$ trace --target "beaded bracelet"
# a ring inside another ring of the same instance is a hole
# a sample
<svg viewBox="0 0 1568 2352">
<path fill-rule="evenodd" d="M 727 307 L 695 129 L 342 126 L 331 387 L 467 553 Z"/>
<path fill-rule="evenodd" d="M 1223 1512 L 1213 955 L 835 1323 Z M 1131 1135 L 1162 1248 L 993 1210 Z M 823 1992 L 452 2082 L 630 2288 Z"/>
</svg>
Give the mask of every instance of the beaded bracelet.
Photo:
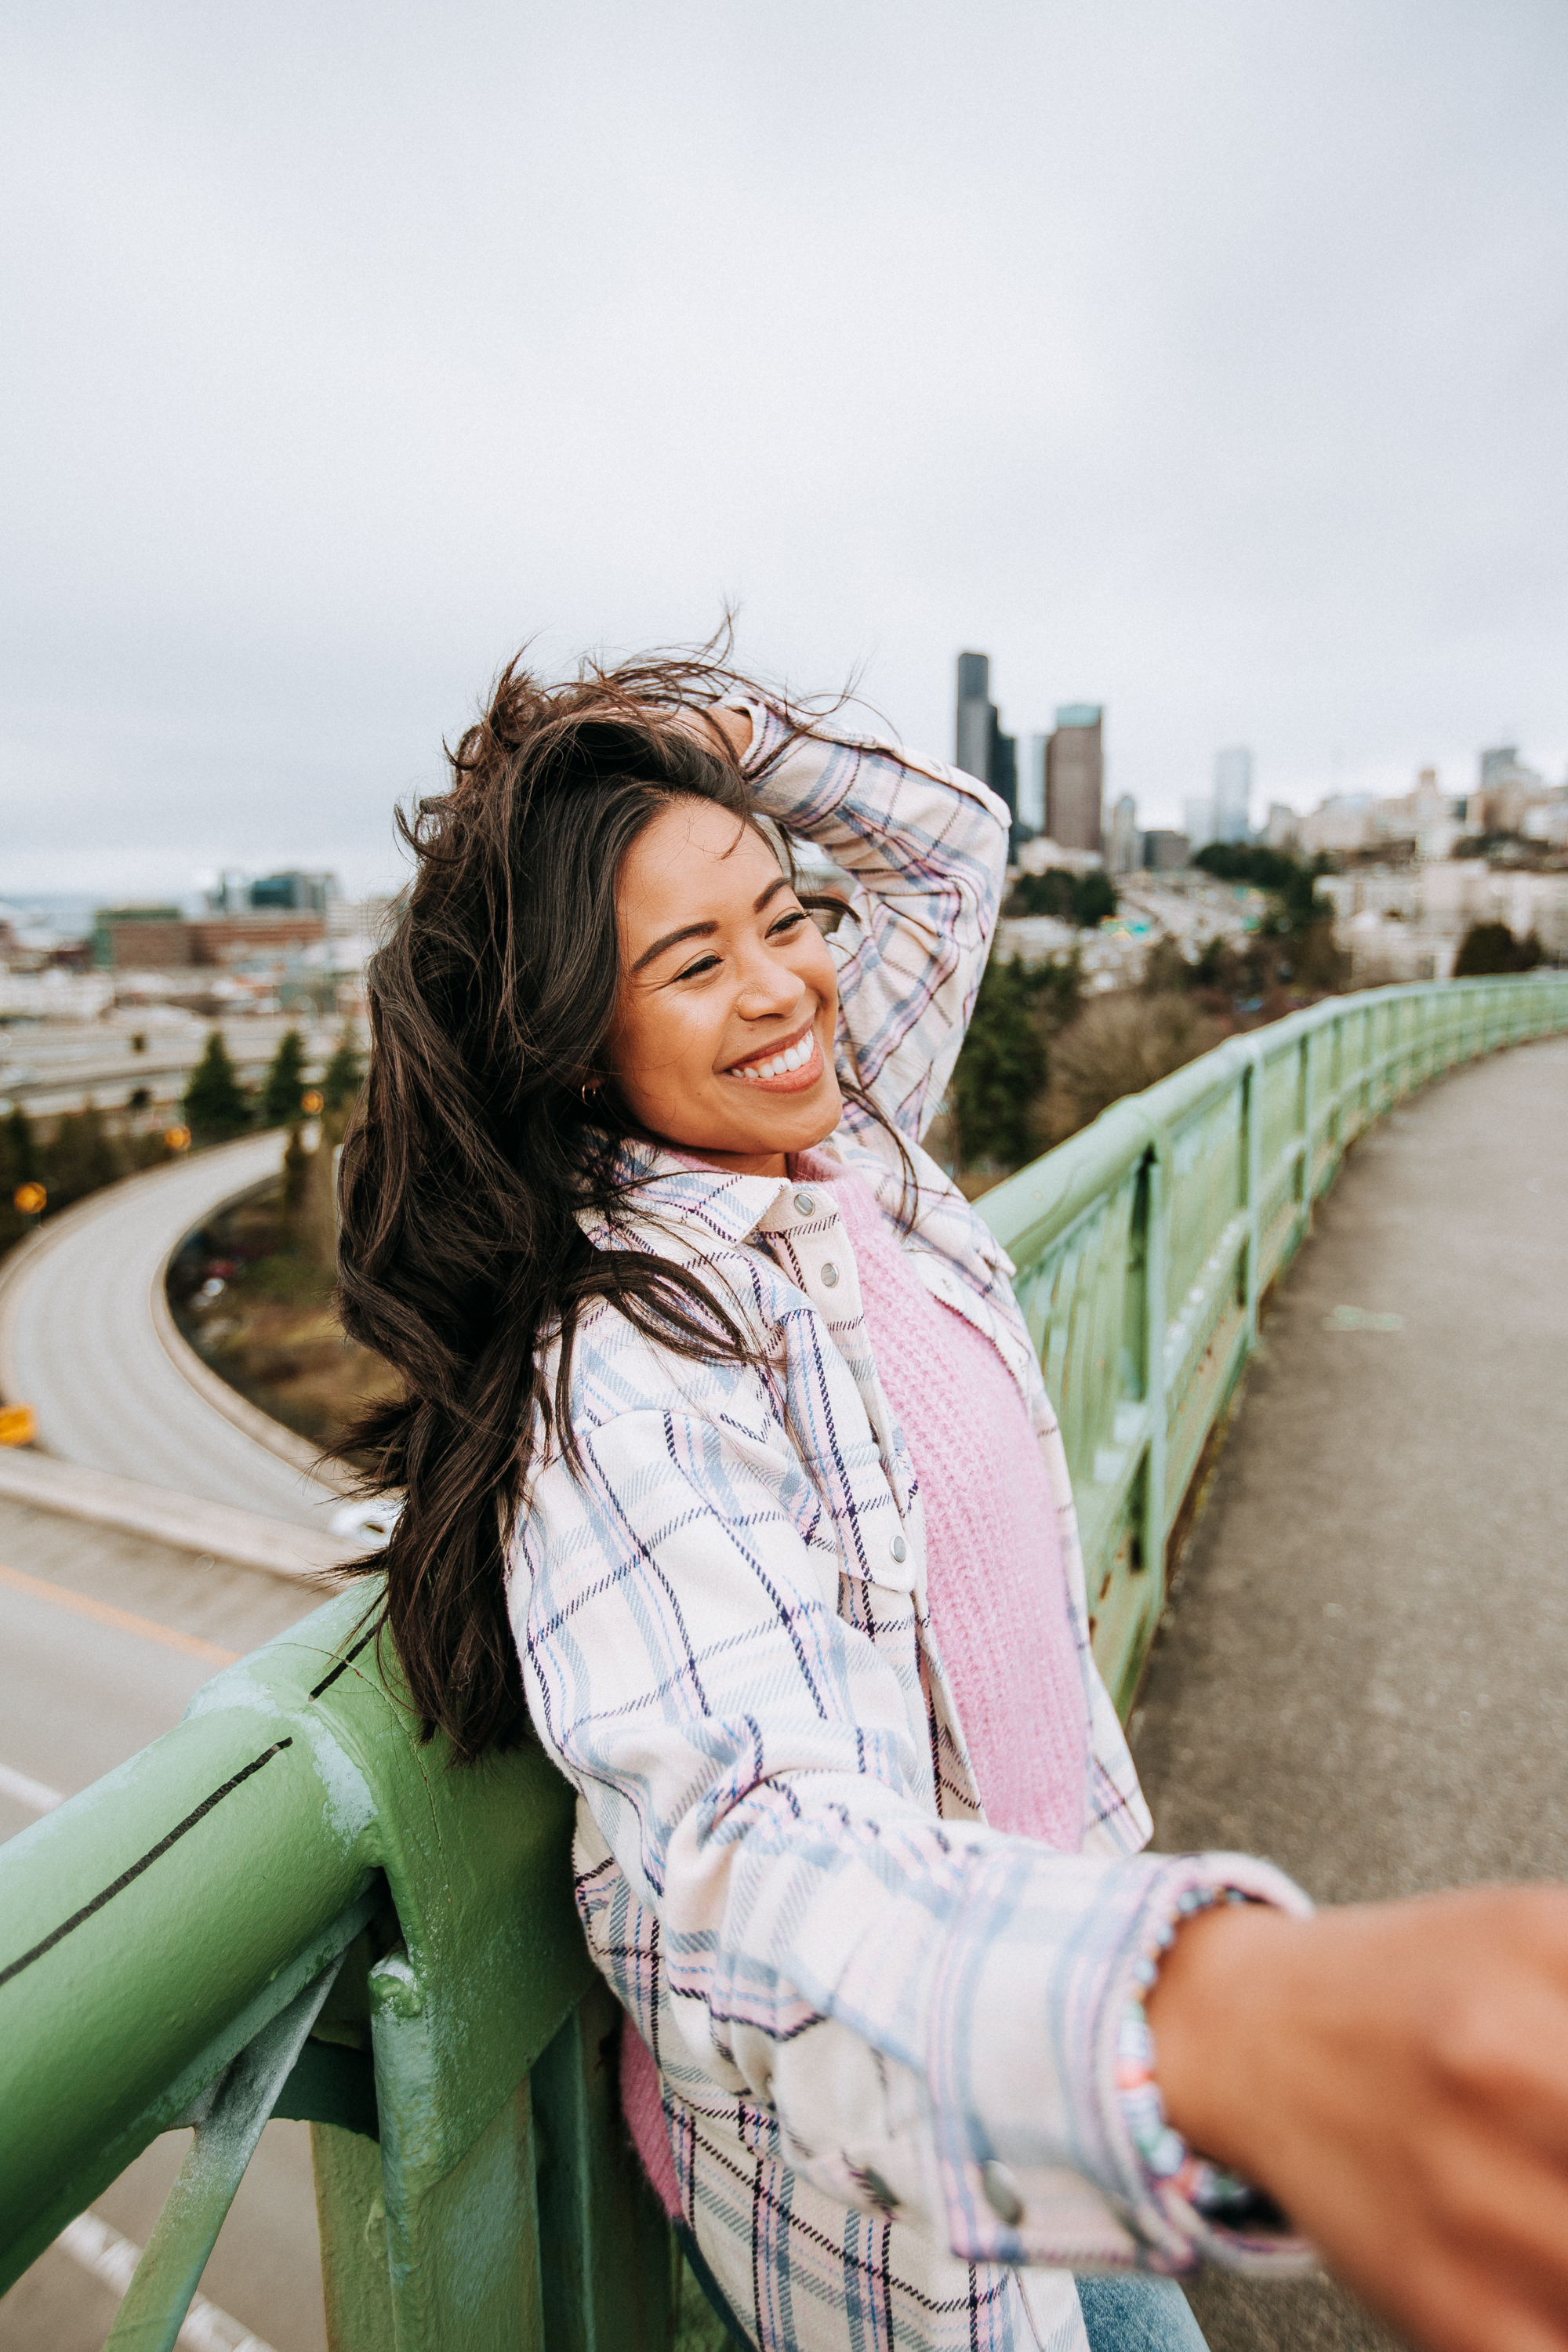
<svg viewBox="0 0 1568 2352">
<path fill-rule="evenodd" d="M 1145 2011 L 1146 1997 L 1157 1979 L 1160 1958 L 1170 1948 L 1178 1928 L 1201 1912 L 1222 1903 L 1246 1903 L 1249 1898 L 1235 1888 L 1192 1888 L 1178 1896 L 1175 1919 L 1162 1922 L 1153 1935 L 1152 1950 L 1140 1956 L 1132 1969 L 1137 1989 L 1128 2000 L 1118 2033 L 1116 2083 L 1122 2115 L 1142 2161 L 1158 2189 L 1173 2192 L 1201 2215 L 1232 2228 L 1253 2222 L 1273 2230 L 1289 2226 L 1271 2198 L 1236 2175 L 1192 2154 L 1182 2137 L 1167 2123 L 1154 2066 L 1153 2042 Z"/>
</svg>

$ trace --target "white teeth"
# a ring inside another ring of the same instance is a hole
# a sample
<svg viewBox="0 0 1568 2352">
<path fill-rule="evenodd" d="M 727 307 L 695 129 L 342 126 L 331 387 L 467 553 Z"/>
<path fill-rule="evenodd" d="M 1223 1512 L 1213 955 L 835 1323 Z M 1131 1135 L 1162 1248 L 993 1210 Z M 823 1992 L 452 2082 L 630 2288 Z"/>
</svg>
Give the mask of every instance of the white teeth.
<svg viewBox="0 0 1568 2352">
<path fill-rule="evenodd" d="M 740 1066 L 737 1074 L 751 1079 L 767 1079 L 792 1073 L 803 1067 L 811 1060 L 815 1048 L 814 1037 L 809 1033 L 794 1046 L 760 1061 Z"/>
</svg>

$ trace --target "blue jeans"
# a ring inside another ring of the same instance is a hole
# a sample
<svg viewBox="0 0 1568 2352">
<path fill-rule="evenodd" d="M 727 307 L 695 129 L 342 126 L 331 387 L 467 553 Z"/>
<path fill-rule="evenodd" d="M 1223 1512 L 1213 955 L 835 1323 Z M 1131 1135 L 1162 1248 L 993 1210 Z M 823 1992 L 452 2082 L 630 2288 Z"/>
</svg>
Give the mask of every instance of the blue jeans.
<svg viewBox="0 0 1568 2352">
<path fill-rule="evenodd" d="M 1205 2352 L 1205 2341 L 1179 2287 L 1172 2280 L 1146 2275 L 1105 2274 L 1079 2276 L 1075 2279 L 1091 2352 Z"/>
</svg>

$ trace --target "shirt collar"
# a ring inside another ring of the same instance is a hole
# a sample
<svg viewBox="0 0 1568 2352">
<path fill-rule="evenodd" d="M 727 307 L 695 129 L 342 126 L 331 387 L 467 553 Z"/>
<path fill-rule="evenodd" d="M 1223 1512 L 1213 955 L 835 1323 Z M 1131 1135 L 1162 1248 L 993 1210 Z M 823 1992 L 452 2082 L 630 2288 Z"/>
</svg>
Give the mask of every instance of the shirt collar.
<svg viewBox="0 0 1568 2352">
<path fill-rule="evenodd" d="M 619 1146 L 614 1169 L 623 1189 L 621 1213 L 607 1217 L 596 1211 L 579 1213 L 584 1232 L 597 1247 L 615 1246 L 625 1223 L 648 1223 L 678 1231 L 708 1248 L 742 1244 L 761 1227 L 772 1232 L 800 1221 L 796 1197 L 805 1187 L 788 1177 L 749 1175 L 691 1163 L 684 1156 L 628 1138 Z M 831 1141 L 816 1150 L 832 1150 Z"/>
</svg>

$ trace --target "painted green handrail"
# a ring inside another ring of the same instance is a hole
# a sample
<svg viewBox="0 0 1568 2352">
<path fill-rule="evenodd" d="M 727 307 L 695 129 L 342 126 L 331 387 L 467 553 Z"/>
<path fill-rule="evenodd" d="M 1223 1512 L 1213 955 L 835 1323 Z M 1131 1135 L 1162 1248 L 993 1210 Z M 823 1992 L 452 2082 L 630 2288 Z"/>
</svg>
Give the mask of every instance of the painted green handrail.
<svg viewBox="0 0 1568 2352">
<path fill-rule="evenodd" d="M 617 2008 L 591 1967 L 576 1920 L 570 1877 L 571 1790 L 534 1746 L 468 1773 L 449 1771 L 440 1742 L 418 1746 L 391 1664 L 358 1632 L 370 1593 L 350 1591 L 203 1688 L 177 1728 L 0 1850 L 0 2291 L 162 2130 L 193 2124 L 193 2147 L 109 2340 L 139 2352 L 170 2352 L 223 2217 L 268 2113 L 312 2121 L 331 2342 L 346 2352 L 653 2351 L 667 2341 L 668 2235 L 626 2151 L 613 2090 Z"/>
<path fill-rule="evenodd" d="M 360 1637 L 363 1591 L 346 1594 L 203 1688 L 175 1730 L 0 1849 L 0 2292 L 161 2130 L 191 2125 L 192 2151 L 116 2322 L 111 2346 L 170 2352 L 225 2211 L 268 2113 L 311 2120 L 331 2343 L 338 2352 L 649 2352 L 668 2343 L 671 2270 L 666 2225 L 633 2171 L 615 2102 L 616 2006 L 588 1964 L 572 1904 L 569 1790 L 533 1748 L 459 1774 L 414 1738 L 394 1663 Z M 1228 1044 L 1137 1097 L 986 1196 L 981 1208 L 1016 1264 L 1018 1290 L 1059 1412 L 1079 1496 L 1097 1654 L 1125 1708 L 1163 1603 L 1167 1555 L 1205 1450 L 1257 1333 L 1258 1307 L 1352 1139 L 1400 1097 L 1460 1060 L 1568 1025 L 1568 973 L 1377 991 L 1325 1003 Z"/>
<path fill-rule="evenodd" d="M 1259 1301 L 1303 1239 L 1312 1210 L 1354 1139 L 1405 1094 L 1473 1056 L 1568 1026 L 1568 972 L 1392 987 L 1330 1000 L 1226 1043 L 1142 1093 L 1115 1103 L 1088 1129 L 984 1196 L 977 1206 L 1015 1262 L 1016 1288 L 1059 1416 L 1079 1501 L 1096 1658 L 1123 1714 L 1129 1709 L 1163 1601 L 1171 1541 L 1257 1333 Z"/>
</svg>

